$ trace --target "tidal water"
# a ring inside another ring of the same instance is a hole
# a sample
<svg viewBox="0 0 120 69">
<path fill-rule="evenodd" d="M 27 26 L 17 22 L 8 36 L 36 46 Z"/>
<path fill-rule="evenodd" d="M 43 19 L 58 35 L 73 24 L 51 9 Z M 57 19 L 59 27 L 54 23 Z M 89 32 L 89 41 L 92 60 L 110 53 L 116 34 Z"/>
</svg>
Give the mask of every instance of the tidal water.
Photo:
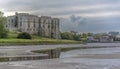
<svg viewBox="0 0 120 69">
<path fill-rule="evenodd" d="M 32 55 L 34 54 L 29 51 L 33 50 L 37 50 L 50 49 L 62 47 L 80 47 L 84 46 L 85 47 L 98 46 L 119 46 L 120 48 L 120 43 L 90 43 L 86 44 L 70 44 L 56 45 L 36 45 L 22 46 L 0 46 L 0 57 L 3 56 L 10 56 L 23 55 L 27 55 L 32 54 Z M 84 53 L 83 51 L 82 53 Z"/>
<path fill-rule="evenodd" d="M 42 60 L 26 61 L 9 62 L 1 62 L 0 65 L 0 69 L 120 69 L 120 47 L 115 47 L 113 48 L 100 48 L 88 49 L 74 50 L 66 52 L 62 52 L 60 58 L 56 59 L 50 59 Z"/>
</svg>

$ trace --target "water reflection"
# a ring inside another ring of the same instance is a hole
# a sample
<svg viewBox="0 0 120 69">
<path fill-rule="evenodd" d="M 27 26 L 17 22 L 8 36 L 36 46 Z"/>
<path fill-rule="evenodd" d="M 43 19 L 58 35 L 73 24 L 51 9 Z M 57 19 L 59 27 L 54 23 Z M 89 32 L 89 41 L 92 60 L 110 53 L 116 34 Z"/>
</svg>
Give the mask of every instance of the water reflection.
<svg viewBox="0 0 120 69">
<path fill-rule="evenodd" d="M 70 52 L 65 52 L 61 54 L 61 58 L 59 59 L 52 59 L 40 60 L 30 61 L 14 62 L 8 62 L 0 63 L 0 69 L 120 69 L 120 57 L 119 59 L 118 55 L 120 51 L 120 48 L 119 47 L 117 48 L 109 48 L 93 49 L 78 50 L 68 51 Z M 117 57 L 117 59 L 115 58 L 108 58 L 110 57 L 104 58 L 98 58 L 96 56 L 99 55 L 103 56 L 108 55 L 109 53 L 109 56 L 113 56 L 113 55 Z M 89 58 L 90 55 L 94 55 L 91 57 L 96 57 L 96 58 Z M 86 56 L 82 57 L 80 57 L 84 55 L 87 55 L 87 58 Z"/>
</svg>

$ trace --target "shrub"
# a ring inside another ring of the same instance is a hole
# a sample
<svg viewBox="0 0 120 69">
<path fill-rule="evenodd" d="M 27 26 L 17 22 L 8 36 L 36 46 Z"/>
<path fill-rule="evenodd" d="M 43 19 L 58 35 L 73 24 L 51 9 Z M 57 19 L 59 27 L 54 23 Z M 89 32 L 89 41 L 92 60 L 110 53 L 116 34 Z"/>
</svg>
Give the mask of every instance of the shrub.
<svg viewBox="0 0 120 69">
<path fill-rule="evenodd" d="M 18 34 L 17 38 L 26 39 L 32 39 L 31 35 L 28 33 L 24 32 L 19 34 Z"/>
<path fill-rule="evenodd" d="M 7 36 L 8 36 L 6 32 L 2 33 L 0 33 L 0 38 L 7 38 Z"/>
</svg>

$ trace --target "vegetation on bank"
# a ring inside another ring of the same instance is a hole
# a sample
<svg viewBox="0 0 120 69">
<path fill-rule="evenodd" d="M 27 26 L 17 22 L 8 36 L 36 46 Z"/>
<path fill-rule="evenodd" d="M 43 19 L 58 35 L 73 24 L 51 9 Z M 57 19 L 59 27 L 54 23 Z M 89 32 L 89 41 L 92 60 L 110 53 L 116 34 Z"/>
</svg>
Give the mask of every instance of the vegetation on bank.
<svg viewBox="0 0 120 69">
<path fill-rule="evenodd" d="M 0 39 L 0 45 L 32 45 L 45 44 L 78 44 L 82 42 L 68 40 L 56 40 L 52 39 L 54 40 L 50 39 L 46 40 L 36 39 L 29 40 L 25 39 Z"/>
<path fill-rule="evenodd" d="M 3 57 L 5 58 L 0 58 L 0 62 L 8 62 L 9 60 L 9 58 L 7 57 Z"/>
<path fill-rule="evenodd" d="M 79 41 L 69 40 L 57 39 L 47 38 L 35 35 L 31 35 L 31 39 L 27 39 L 19 38 L 20 39 L 17 38 L 19 34 L 22 34 L 19 32 L 15 32 L 11 31 L 8 33 L 8 37 L 4 38 L 0 38 L 0 45 L 32 45 L 45 44 L 78 44 L 82 42 Z"/>
<path fill-rule="evenodd" d="M 69 31 L 71 32 L 63 32 L 61 33 L 61 37 L 62 39 L 73 40 L 85 42 L 87 41 L 87 36 L 92 35 L 92 33 L 78 33 L 74 31 Z"/>
<path fill-rule="evenodd" d="M 24 32 L 19 34 L 18 34 L 17 38 L 20 39 L 32 39 L 32 36 L 28 33 Z"/>
</svg>

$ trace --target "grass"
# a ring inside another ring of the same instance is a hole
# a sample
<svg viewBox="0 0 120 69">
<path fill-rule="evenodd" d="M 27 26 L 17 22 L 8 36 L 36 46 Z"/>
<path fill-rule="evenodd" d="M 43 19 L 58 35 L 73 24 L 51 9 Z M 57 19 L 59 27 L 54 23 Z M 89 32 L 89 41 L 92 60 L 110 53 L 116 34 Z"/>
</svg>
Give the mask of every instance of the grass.
<svg viewBox="0 0 120 69">
<path fill-rule="evenodd" d="M 16 38 L 17 36 L 20 32 L 9 32 L 8 37 L 3 39 L 0 39 L 0 45 L 35 45 L 42 44 L 40 45 L 47 44 L 78 44 L 82 42 L 79 41 L 69 40 L 55 39 L 48 38 L 42 37 L 36 35 L 32 35 L 32 39 L 18 39 Z"/>
<path fill-rule="evenodd" d="M 6 58 L 0 58 L 0 62 L 5 62 L 9 61 L 9 58 L 5 57 Z"/>
<path fill-rule="evenodd" d="M 11 45 L 18 44 L 23 45 L 36 44 L 70 44 L 81 43 L 76 41 L 62 40 L 49 40 L 51 39 L 47 40 L 35 39 L 28 40 L 26 39 L 0 39 L 0 43 L 1 45 L 8 44 L 13 44 Z"/>
</svg>

